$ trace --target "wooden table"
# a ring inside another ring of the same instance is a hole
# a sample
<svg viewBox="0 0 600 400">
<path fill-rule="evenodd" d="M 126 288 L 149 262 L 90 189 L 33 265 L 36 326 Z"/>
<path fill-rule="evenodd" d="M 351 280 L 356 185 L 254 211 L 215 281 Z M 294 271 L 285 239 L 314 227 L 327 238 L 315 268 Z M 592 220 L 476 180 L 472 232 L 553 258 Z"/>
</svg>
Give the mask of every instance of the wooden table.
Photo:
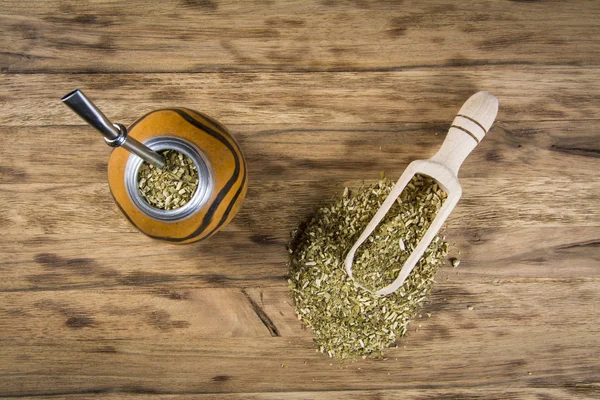
<svg viewBox="0 0 600 400">
<path fill-rule="evenodd" d="M 0 136 L 0 397 L 187 399 L 300 399 L 481 398 L 573 399 L 600 398 L 600 1 L 585 1 L 285 1 L 183 0 L 178 2 L 48 1 L 3 0 L 0 6 Z M 397 177 L 412 159 L 430 157 L 443 141 L 446 130 L 463 101 L 480 89 L 497 95 L 501 109 L 494 128 L 463 165 L 460 175 L 465 195 L 448 221 L 448 238 L 462 261 L 459 268 L 443 267 L 424 316 L 383 360 L 363 360 L 342 365 L 315 351 L 310 330 L 301 327 L 291 306 L 285 277 L 289 231 L 345 188 L 375 181 L 383 169 L 389 177 Z M 177 246 L 153 241 L 135 230 L 117 210 L 108 192 L 106 164 L 110 148 L 58 100 L 71 89 L 82 88 L 114 121 L 128 123 L 149 110 L 178 104 L 209 113 L 231 129 L 247 154 L 250 184 L 245 206 L 231 225 L 205 243 Z"/>
</svg>

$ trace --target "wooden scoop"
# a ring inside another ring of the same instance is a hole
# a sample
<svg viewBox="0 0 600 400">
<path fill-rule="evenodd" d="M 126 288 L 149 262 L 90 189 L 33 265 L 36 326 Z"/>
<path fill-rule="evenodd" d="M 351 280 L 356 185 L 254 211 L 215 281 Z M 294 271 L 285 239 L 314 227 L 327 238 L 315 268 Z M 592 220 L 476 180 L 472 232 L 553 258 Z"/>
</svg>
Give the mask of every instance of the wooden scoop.
<svg viewBox="0 0 600 400">
<path fill-rule="evenodd" d="M 468 155 L 484 137 L 492 125 L 496 117 L 498 109 L 498 100 L 488 92 L 478 92 L 469 98 L 460 109 L 449 130 L 446 138 L 438 152 L 430 160 L 417 160 L 410 163 L 395 185 L 390 193 L 349 252 L 345 260 L 345 270 L 352 279 L 352 266 L 355 252 L 376 228 L 415 174 L 425 175 L 433 178 L 448 196 L 428 229 L 404 264 L 399 275 L 393 283 L 372 293 L 379 295 L 384 295 L 392 293 L 400 288 L 454 208 L 461 197 L 462 189 L 457 177 L 459 168 Z"/>
</svg>

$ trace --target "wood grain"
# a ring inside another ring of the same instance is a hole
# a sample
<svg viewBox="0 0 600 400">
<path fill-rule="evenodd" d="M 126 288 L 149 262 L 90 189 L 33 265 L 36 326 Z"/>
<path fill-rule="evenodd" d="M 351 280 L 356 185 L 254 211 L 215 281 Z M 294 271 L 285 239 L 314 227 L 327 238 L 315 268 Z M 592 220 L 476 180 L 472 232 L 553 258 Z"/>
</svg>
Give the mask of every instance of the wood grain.
<svg viewBox="0 0 600 400">
<path fill-rule="evenodd" d="M 41 4 L 18 0 L 4 0 L 0 9 L 0 23 L 7 28 L 0 39 L 0 69 L 9 72 L 106 72 L 194 72 L 264 70 L 288 71 L 373 70 L 455 65 L 499 64 L 559 64 L 598 65 L 600 48 L 600 5 L 594 0 L 536 2 L 528 1 L 457 2 L 438 0 L 423 2 L 416 0 L 394 1 L 272 1 L 252 0 L 242 7 L 236 0 L 186 0 L 152 4 L 139 0 L 125 2 L 103 1 L 84 2 L 46 1 Z"/>
<path fill-rule="evenodd" d="M 290 182 L 308 180 L 334 184 L 333 193 L 346 181 L 361 179 L 376 179 L 382 169 L 390 177 L 399 176 L 411 160 L 431 157 L 442 143 L 451 122 L 447 121 L 438 123 L 388 123 L 297 125 L 283 124 L 227 125 L 245 151 L 252 181 L 271 181 Z M 498 121 L 487 136 L 467 160 L 458 174 L 462 183 L 472 178 L 511 177 L 532 179 L 536 177 L 589 178 L 592 182 L 600 153 L 600 131 L 597 120 L 561 121 Z M 0 160 L 0 184 L 52 184 L 57 186 L 105 184 L 107 176 L 107 161 L 111 148 L 102 145 L 100 137 L 89 126 L 0 126 L 0 136 L 3 140 L 3 156 Z M 20 140 L 10 140 L 17 137 L 28 144 L 24 147 Z M 485 162 L 485 168 L 476 167 Z"/>
<path fill-rule="evenodd" d="M 140 233 L 119 234 L 120 246 L 116 247 L 110 237 L 100 238 L 96 235 L 33 235 L 27 238 L 3 238 L 0 249 L 4 255 L 0 269 L 4 278 L 0 284 L 0 292 L 55 291 L 94 288 L 121 288 L 164 286 L 189 289 L 194 288 L 285 287 L 287 254 L 285 250 L 287 232 L 271 236 L 259 233 L 231 233 L 226 231 L 205 244 L 191 248 L 180 248 L 140 238 Z M 598 226 L 586 228 L 459 228 L 448 228 L 448 238 L 453 245 L 452 254 L 461 258 L 461 269 L 453 272 L 460 281 L 499 284 L 504 282 L 557 281 L 598 281 L 600 274 L 597 267 L 600 260 L 598 241 Z M 124 246 L 128 252 L 118 252 Z M 444 275 L 439 281 L 444 281 L 449 275 Z"/>
<path fill-rule="evenodd" d="M 0 3 L 0 273 L 0 398 L 297 399 L 595 399 L 600 397 L 600 320 L 596 305 L 600 296 L 600 228 L 598 171 L 600 150 L 600 23 L 600 3 L 592 0 L 558 1 L 371 1 L 187 0 L 164 2 L 94 0 L 90 2 L 6 0 Z M 355 188 L 378 178 L 381 170 L 394 180 L 413 159 L 430 158 L 439 147 L 461 103 L 478 90 L 489 90 L 501 101 L 497 123 L 460 169 L 463 197 L 446 224 L 451 256 L 461 258 L 460 267 L 442 266 L 430 301 L 403 340 L 382 359 L 340 364 L 314 351 L 311 331 L 298 322 L 289 299 L 286 279 L 289 232 L 346 187 Z M 111 150 L 58 100 L 75 87 L 83 89 L 114 121 L 127 124 L 152 109 L 182 105 L 214 116 L 232 131 L 247 156 L 250 183 L 246 202 L 232 223 L 208 241 L 181 247 L 153 241 L 135 230 L 118 212 L 108 192 L 106 163 Z"/>
<path fill-rule="evenodd" d="M 156 284 L 151 287 L 62 290 L 59 294 L 50 291 L 6 292 L 0 294 L 3 306 L 1 332 L 3 342 L 34 343 L 40 340 L 118 341 L 128 339 L 146 341 L 178 338 L 193 343 L 198 340 L 244 339 L 278 337 L 312 339 L 311 332 L 298 321 L 292 305 L 287 296 L 288 286 L 284 280 L 278 287 L 181 289 Z M 439 281 L 420 317 L 410 325 L 411 336 L 398 342 L 403 344 L 431 340 L 451 341 L 464 333 L 481 334 L 482 329 L 497 336 L 526 335 L 534 321 L 537 329 L 545 329 L 581 335 L 583 329 L 595 329 L 600 318 L 596 313 L 582 318 L 580 308 L 594 298 L 596 281 L 529 281 L 482 283 L 474 283 L 458 278 L 453 267 L 445 266 L 438 277 Z M 312 345 L 305 349 L 307 353 L 315 352 Z M 561 300 L 561 310 L 556 309 L 555 302 Z M 505 349 L 508 354 L 513 354 L 513 349 Z M 507 331 L 504 325 L 514 325 Z"/>
<path fill-rule="evenodd" d="M 582 317 L 580 310 L 596 297 L 596 283 L 553 283 L 535 282 L 495 285 L 437 285 L 431 302 L 423 311 L 432 313 L 431 319 L 424 315 L 411 325 L 409 338 L 399 341 L 399 348 L 390 350 L 386 360 L 369 360 L 341 365 L 314 351 L 311 334 L 300 329 L 289 304 L 282 303 L 288 289 L 265 290 L 262 302 L 258 292 L 252 294 L 274 322 L 285 328 L 279 337 L 248 329 L 261 326 L 258 317 L 241 316 L 233 327 L 230 318 L 209 328 L 197 329 L 197 322 L 208 321 L 206 312 L 216 315 L 232 314 L 227 304 L 211 303 L 211 310 L 202 311 L 195 291 L 179 292 L 172 298 L 161 293 L 139 294 L 139 289 L 129 293 L 122 291 L 77 291 L 58 297 L 46 293 L 3 296 L 2 303 L 8 306 L 12 324 L 2 324 L 3 354 L 7 363 L 0 367 L 0 374 L 10 372 L 11 380 L 4 384 L 4 394 L 17 393 L 26 382 L 32 368 L 47 359 L 54 360 L 54 367 L 38 368 L 37 381 L 28 383 L 28 394 L 48 393 L 47 384 L 57 393 L 89 393 L 114 388 L 127 392 L 191 393 L 361 389 L 467 388 L 498 384 L 509 378 L 514 385 L 552 388 L 576 384 L 590 387 L 598 372 L 598 338 L 587 333 L 596 331 L 599 321 L 597 313 Z M 134 384 L 129 376 L 109 372 L 112 365 L 126 366 L 136 378 Z M 226 290 L 218 296 L 206 296 L 221 299 L 242 294 L 237 290 Z M 572 359 L 573 366 L 567 369 L 556 359 Z M 438 372 L 434 381 L 427 373 L 434 365 Z M 232 329 L 242 325 L 246 328 L 241 337 Z"/>
<path fill-rule="evenodd" d="M 479 67 L 448 67 L 386 72 L 277 73 L 273 72 L 196 74 L 3 74 L 4 83 L 0 88 L 0 112 L 3 116 L 5 126 L 78 125 L 82 122 L 58 100 L 75 87 L 82 89 L 111 119 L 127 124 L 153 109 L 177 106 L 185 106 L 212 116 L 228 127 L 234 124 L 293 124 L 297 126 L 339 123 L 441 122 L 449 125 L 460 107 L 475 91 L 486 90 L 492 92 L 501 103 L 498 121 L 577 120 L 600 119 L 600 111 L 594 105 L 600 103 L 600 67 L 542 66 L 483 66 Z"/>
<path fill-rule="evenodd" d="M 407 398 L 421 400 L 438 399 L 442 398 L 447 399 L 455 398 L 459 399 L 480 400 L 486 399 L 493 400 L 500 398 L 504 399 L 525 400 L 537 400 L 541 398 L 549 400 L 569 400 L 590 399 L 596 392 L 594 388 L 583 385 L 578 385 L 568 389 L 546 388 L 526 388 L 520 389 L 489 386 L 484 389 L 421 389 L 381 390 L 323 391 L 240 393 L 218 393 L 208 394 L 204 393 L 184 394 L 144 394 L 145 399 L 154 400 L 163 399 L 186 400 L 192 399 L 209 400 L 278 400 L 282 398 L 297 400 L 303 400 L 307 399 L 322 400 L 338 399 L 343 400 L 386 400 L 402 398 Z M 130 393 L 110 393 L 110 391 L 97 390 L 87 395 L 76 394 L 44 395 L 34 397 L 40 399 L 134 399 L 139 398 L 140 394 Z M 23 398 L 19 396 L 7 396 L 8 399 Z"/>
</svg>

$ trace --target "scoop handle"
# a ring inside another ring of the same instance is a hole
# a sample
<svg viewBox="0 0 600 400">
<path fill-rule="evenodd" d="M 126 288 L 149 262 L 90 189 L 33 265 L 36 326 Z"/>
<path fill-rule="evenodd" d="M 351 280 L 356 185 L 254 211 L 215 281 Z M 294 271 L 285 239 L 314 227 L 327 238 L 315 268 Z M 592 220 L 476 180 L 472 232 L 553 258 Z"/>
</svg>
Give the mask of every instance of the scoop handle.
<svg viewBox="0 0 600 400">
<path fill-rule="evenodd" d="M 457 177 L 459 168 L 470 153 L 485 136 L 491 127 L 497 115 L 498 109 L 498 101 L 495 96 L 487 92 L 482 91 L 475 94 L 468 99 L 461 108 L 454 120 L 442 145 L 438 152 L 430 159 L 447 167 Z"/>
</svg>

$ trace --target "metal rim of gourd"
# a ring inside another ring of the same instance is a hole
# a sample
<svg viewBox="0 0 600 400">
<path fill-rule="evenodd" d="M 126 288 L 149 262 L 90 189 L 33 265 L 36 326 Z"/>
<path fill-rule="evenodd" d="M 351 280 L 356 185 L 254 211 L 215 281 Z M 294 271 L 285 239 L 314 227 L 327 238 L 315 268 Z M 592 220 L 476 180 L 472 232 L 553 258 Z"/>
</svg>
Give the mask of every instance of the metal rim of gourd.
<svg viewBox="0 0 600 400">
<path fill-rule="evenodd" d="M 153 137 L 143 142 L 146 146 L 155 151 L 168 150 L 174 150 L 182 153 L 190 158 L 194 163 L 198 172 L 198 185 L 191 199 L 184 205 L 178 208 L 171 210 L 164 210 L 158 209 L 148 204 L 143 198 L 138 188 L 139 182 L 139 170 L 144 161 L 133 154 L 129 156 L 125 169 L 125 184 L 128 196 L 135 206 L 146 215 L 157 220 L 164 221 L 179 221 L 192 215 L 204 205 L 212 195 L 214 184 L 213 174 L 211 166 L 208 160 L 199 148 L 185 139 L 169 135 Z"/>
</svg>

